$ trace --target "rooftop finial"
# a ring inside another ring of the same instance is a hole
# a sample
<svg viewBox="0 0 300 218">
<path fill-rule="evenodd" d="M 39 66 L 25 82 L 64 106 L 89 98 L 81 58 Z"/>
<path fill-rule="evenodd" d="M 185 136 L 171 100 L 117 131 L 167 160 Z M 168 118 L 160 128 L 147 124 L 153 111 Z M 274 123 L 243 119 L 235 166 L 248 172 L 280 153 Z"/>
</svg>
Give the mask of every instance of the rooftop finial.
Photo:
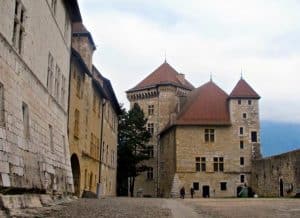
<svg viewBox="0 0 300 218">
<path fill-rule="evenodd" d="M 166 64 L 167 60 L 167 52 L 165 50 L 165 61 L 164 61 Z"/>
<path fill-rule="evenodd" d="M 210 72 L 210 82 L 212 82 L 213 81 L 212 76 L 212 72 Z"/>
<path fill-rule="evenodd" d="M 241 66 L 241 79 L 243 79 L 243 70 Z"/>
</svg>

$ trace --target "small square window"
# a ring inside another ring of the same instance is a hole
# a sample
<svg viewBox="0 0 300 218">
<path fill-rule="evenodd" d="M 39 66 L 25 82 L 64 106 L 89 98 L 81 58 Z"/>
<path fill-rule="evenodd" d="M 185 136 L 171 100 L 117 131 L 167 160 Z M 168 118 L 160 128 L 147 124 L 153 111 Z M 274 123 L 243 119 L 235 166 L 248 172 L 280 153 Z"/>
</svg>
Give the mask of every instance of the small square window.
<svg viewBox="0 0 300 218">
<path fill-rule="evenodd" d="M 257 142 L 257 132 L 256 131 L 252 131 L 251 134 L 251 141 L 253 142 Z"/>
<path fill-rule="evenodd" d="M 238 99 L 238 104 L 241 105 L 241 99 Z"/>
<path fill-rule="evenodd" d="M 193 187 L 195 191 L 199 190 L 199 183 L 198 182 L 194 182 L 193 185 Z"/>
<path fill-rule="evenodd" d="M 245 175 L 240 175 L 240 182 L 243 183 L 245 182 Z"/>
<path fill-rule="evenodd" d="M 244 149 L 244 141 L 240 141 L 240 149 Z"/>
<path fill-rule="evenodd" d="M 222 191 L 226 191 L 227 189 L 227 183 L 225 182 L 221 182 L 220 185 L 220 190 Z"/>
<path fill-rule="evenodd" d="M 245 113 L 243 113 L 243 117 L 244 119 L 247 118 L 247 114 Z"/>
<path fill-rule="evenodd" d="M 195 160 L 198 162 L 200 162 L 200 157 L 196 157 Z"/>
<path fill-rule="evenodd" d="M 241 126 L 239 131 L 240 135 L 243 135 L 244 133 L 244 128 L 242 127 Z"/>
<path fill-rule="evenodd" d="M 244 166 L 244 157 L 240 157 L 240 165 L 243 166 Z"/>
<path fill-rule="evenodd" d="M 251 105 L 252 103 L 252 101 L 250 100 L 248 100 L 248 105 Z"/>
</svg>

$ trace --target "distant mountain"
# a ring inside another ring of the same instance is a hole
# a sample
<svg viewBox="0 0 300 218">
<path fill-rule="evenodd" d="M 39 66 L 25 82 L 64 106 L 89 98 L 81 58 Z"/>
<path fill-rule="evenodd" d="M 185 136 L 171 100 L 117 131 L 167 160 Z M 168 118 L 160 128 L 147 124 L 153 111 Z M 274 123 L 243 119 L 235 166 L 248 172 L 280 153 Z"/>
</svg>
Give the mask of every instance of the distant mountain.
<svg viewBox="0 0 300 218">
<path fill-rule="evenodd" d="M 287 123 L 281 122 L 265 121 L 261 121 L 261 147 L 262 153 L 264 157 L 278 154 L 290 151 L 297 149 L 300 149 L 300 123 L 296 124 L 297 123 Z"/>
</svg>

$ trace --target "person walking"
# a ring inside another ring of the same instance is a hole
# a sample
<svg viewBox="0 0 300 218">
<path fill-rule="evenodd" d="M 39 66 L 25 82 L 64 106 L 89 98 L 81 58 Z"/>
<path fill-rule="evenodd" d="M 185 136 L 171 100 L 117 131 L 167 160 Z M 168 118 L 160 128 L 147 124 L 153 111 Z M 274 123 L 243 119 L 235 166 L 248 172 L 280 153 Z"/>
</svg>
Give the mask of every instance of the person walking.
<svg viewBox="0 0 300 218">
<path fill-rule="evenodd" d="M 183 200 L 185 196 L 185 188 L 183 186 L 180 190 L 180 196 Z"/>
<path fill-rule="evenodd" d="M 193 198 L 194 194 L 194 188 L 192 186 L 190 189 L 191 198 Z"/>
</svg>

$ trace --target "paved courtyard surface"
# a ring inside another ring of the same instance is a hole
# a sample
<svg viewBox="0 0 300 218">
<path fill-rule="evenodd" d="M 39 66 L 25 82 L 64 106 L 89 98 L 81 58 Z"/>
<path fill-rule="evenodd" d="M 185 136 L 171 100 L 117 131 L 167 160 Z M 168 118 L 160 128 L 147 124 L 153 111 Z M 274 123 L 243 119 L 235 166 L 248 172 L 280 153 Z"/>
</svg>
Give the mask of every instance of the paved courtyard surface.
<svg viewBox="0 0 300 218">
<path fill-rule="evenodd" d="M 206 218 L 211 217 L 228 217 L 232 218 L 239 217 L 259 217 L 266 218 L 270 217 L 275 218 L 283 217 L 300 218 L 300 199 L 237 199 L 233 198 L 225 199 L 166 199 L 144 198 L 106 198 L 101 200 L 95 199 L 80 199 L 66 204 L 44 208 L 29 210 L 26 211 L 27 214 L 22 213 L 19 217 L 51 217 L 60 218 L 64 217 L 85 218 L 91 217 L 124 218 L 148 218 L 152 217 L 157 218 L 161 217 L 164 218 L 189 218 L 202 217 Z"/>
</svg>

